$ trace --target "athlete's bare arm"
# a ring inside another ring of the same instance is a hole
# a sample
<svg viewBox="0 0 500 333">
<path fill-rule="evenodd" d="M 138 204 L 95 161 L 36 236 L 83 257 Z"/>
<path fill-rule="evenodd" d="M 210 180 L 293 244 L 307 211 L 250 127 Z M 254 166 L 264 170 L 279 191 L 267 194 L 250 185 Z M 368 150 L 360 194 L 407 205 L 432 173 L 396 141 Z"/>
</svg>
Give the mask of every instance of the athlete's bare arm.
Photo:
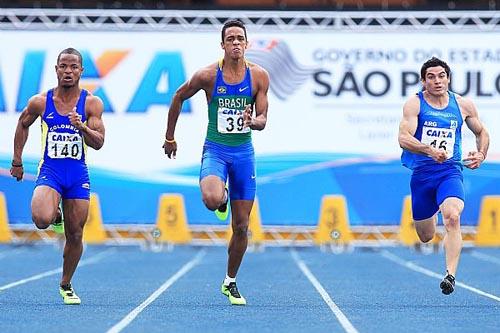
<svg viewBox="0 0 500 333">
<path fill-rule="evenodd" d="M 81 116 L 77 113 L 75 107 L 68 115 L 69 119 L 72 125 L 79 129 L 82 134 L 86 144 L 94 149 L 98 150 L 104 145 L 105 130 L 102 118 L 104 108 L 103 103 L 99 97 L 91 95 L 88 95 L 85 104 L 85 112 L 87 119 L 86 124 L 82 123 Z"/>
<path fill-rule="evenodd" d="M 163 145 L 164 150 L 169 159 L 176 156 L 177 144 L 174 139 L 175 129 L 183 102 L 191 97 L 199 91 L 203 89 L 206 93 L 208 99 L 215 81 L 217 64 L 213 64 L 197 71 L 191 78 L 178 88 L 174 95 L 169 108 L 167 124 L 167 128 L 165 136 L 165 141 Z"/>
<path fill-rule="evenodd" d="M 253 64 L 251 68 L 252 78 L 255 85 L 255 89 L 256 93 L 254 98 L 255 100 L 255 117 L 253 117 L 252 110 L 251 106 L 247 106 L 245 110 L 244 119 L 244 126 L 249 127 L 253 130 L 262 130 L 265 128 L 267 120 L 268 104 L 268 97 L 267 95 L 269 87 L 269 76 L 266 70 L 261 67 L 257 65 Z"/>
<path fill-rule="evenodd" d="M 438 163 L 442 163 L 447 160 L 446 151 L 435 148 L 429 145 L 424 144 L 414 137 L 418 124 L 418 117 L 420 110 L 420 101 L 417 95 L 410 97 L 403 107 L 403 116 L 399 126 L 399 132 L 398 139 L 400 147 L 414 153 L 425 155 L 429 156 Z"/>
<path fill-rule="evenodd" d="M 24 172 L 22 164 L 22 153 L 29 134 L 29 127 L 34 123 L 37 118 L 43 114 L 45 108 L 46 98 L 46 94 L 39 94 L 30 98 L 27 107 L 24 109 L 19 118 L 15 133 L 14 142 L 14 152 L 12 162 L 12 167 L 10 170 L 11 175 L 18 181 L 22 180 Z"/>
<path fill-rule="evenodd" d="M 480 120 L 478 114 L 478 112 L 473 102 L 469 99 L 457 95 L 457 101 L 468 128 L 474 133 L 476 140 L 477 151 L 470 151 L 465 159 L 464 157 L 464 166 L 465 166 L 471 169 L 477 169 L 484 160 L 486 158 L 489 146 L 489 135 L 486 129 Z"/>
</svg>

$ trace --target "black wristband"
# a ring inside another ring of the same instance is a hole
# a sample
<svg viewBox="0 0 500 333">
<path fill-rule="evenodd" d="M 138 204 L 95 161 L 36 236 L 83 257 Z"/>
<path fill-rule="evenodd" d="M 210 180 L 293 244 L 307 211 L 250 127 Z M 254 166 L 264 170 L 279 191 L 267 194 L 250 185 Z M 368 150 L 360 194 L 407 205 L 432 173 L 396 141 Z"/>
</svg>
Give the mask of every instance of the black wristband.
<svg viewBox="0 0 500 333">
<path fill-rule="evenodd" d="M 17 164 L 12 161 L 11 165 L 13 166 L 11 167 L 21 167 L 24 165 L 22 163 L 18 164 Z"/>
</svg>

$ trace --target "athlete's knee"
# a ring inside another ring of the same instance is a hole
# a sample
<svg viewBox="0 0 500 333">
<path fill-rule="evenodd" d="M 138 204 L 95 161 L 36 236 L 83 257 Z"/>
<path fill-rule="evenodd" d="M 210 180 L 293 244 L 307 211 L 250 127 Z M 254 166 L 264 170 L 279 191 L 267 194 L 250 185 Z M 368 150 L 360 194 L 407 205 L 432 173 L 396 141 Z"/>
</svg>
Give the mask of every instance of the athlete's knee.
<svg viewBox="0 0 500 333">
<path fill-rule="evenodd" d="M 44 229 L 48 228 L 53 221 L 55 217 L 52 216 L 48 214 L 36 211 L 32 211 L 32 219 L 34 223 L 38 229 Z"/>
<path fill-rule="evenodd" d="M 443 223 L 446 229 L 449 230 L 454 230 L 459 229 L 460 225 L 460 215 L 458 210 L 449 210 L 445 212 L 443 212 Z"/>
<path fill-rule="evenodd" d="M 70 244 L 75 244 L 77 245 L 82 243 L 83 237 L 83 229 L 75 229 L 71 230 L 70 228 L 66 234 L 66 242 Z"/>
<path fill-rule="evenodd" d="M 435 231 L 434 228 L 416 228 L 417 234 L 420 240 L 424 243 L 430 242 L 433 239 Z"/>
<path fill-rule="evenodd" d="M 237 236 L 238 237 L 247 237 L 248 229 L 248 224 L 240 224 L 233 227 L 233 234 Z"/>
<path fill-rule="evenodd" d="M 219 193 L 213 192 L 203 192 L 202 195 L 202 199 L 206 207 L 212 211 L 217 209 L 222 203 L 222 198 Z"/>
</svg>

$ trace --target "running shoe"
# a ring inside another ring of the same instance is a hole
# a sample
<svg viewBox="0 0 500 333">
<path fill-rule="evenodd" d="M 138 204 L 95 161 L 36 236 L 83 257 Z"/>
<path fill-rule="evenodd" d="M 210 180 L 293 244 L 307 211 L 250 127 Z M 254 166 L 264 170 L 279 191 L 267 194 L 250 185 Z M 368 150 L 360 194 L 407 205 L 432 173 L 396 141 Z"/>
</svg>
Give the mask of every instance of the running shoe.
<svg viewBox="0 0 500 333">
<path fill-rule="evenodd" d="M 232 282 L 227 286 L 223 283 L 221 287 L 221 291 L 224 295 L 228 297 L 229 300 L 232 305 L 246 305 L 246 301 L 245 299 L 239 292 L 235 282 Z"/>
<path fill-rule="evenodd" d="M 60 294 L 63 298 L 64 304 L 71 305 L 79 305 L 81 302 L 80 298 L 77 296 L 72 287 L 71 284 L 65 284 L 67 285 L 60 286 L 59 290 Z"/>
<path fill-rule="evenodd" d="M 446 275 L 440 284 L 440 288 L 441 288 L 443 294 L 447 295 L 451 294 L 454 290 L 455 282 L 455 277 L 452 275 L 448 273 L 448 270 Z"/>
<path fill-rule="evenodd" d="M 59 205 L 58 209 L 58 213 L 57 217 L 52 224 L 52 230 L 57 234 L 64 234 L 64 221 L 61 208 Z"/>
<path fill-rule="evenodd" d="M 225 188 L 226 196 L 226 201 L 214 211 L 218 219 L 224 221 L 228 218 L 229 212 L 228 206 L 229 200 L 229 196 L 227 187 Z"/>
</svg>

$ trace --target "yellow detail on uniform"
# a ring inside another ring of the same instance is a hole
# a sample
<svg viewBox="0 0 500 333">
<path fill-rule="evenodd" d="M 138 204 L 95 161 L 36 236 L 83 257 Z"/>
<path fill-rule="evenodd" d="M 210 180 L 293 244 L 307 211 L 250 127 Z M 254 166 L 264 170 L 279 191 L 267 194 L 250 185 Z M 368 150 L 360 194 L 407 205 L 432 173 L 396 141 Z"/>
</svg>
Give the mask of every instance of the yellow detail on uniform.
<svg viewBox="0 0 500 333">
<path fill-rule="evenodd" d="M 500 196 L 484 196 L 481 203 L 480 215 L 476 234 L 475 243 L 476 246 L 500 246 Z"/>
<path fill-rule="evenodd" d="M 159 232 L 158 240 L 161 242 L 165 242 L 178 244 L 183 243 L 189 243 L 192 239 L 191 233 L 188 227 L 183 196 L 180 194 L 162 194 L 159 200 L 159 205 L 156 225 Z"/>
<path fill-rule="evenodd" d="M 399 232 L 399 239 L 403 244 L 408 246 L 412 246 L 420 242 L 418 236 L 416 232 L 412 214 L 411 196 L 408 195 L 404 197 L 402 209 Z"/>
<path fill-rule="evenodd" d="M 83 238 L 85 243 L 94 244 L 100 244 L 104 243 L 107 239 L 106 231 L 103 226 L 102 218 L 99 199 L 98 195 L 95 193 L 91 193 L 90 199 L 89 212 L 84 229 Z"/>
<path fill-rule="evenodd" d="M 47 144 L 48 128 L 48 126 L 46 122 L 42 119 L 41 120 L 41 158 L 38 167 L 38 174 L 44 162 L 44 156 Z"/>
<path fill-rule="evenodd" d="M 264 242 L 264 235 L 261 222 L 260 210 L 258 200 L 259 199 L 255 198 L 250 214 L 249 219 L 248 236 L 248 240 L 250 243 L 257 244 Z M 226 234 L 226 238 L 229 242 L 233 233 L 232 227 L 232 223 L 230 223 L 228 230 Z"/>
<path fill-rule="evenodd" d="M 81 134 L 82 138 L 83 147 L 84 153 L 84 162 L 86 165 L 87 161 L 87 155 L 88 145 L 87 145 L 83 136 L 83 134 Z M 87 119 L 84 123 L 85 126 L 87 126 Z"/>
<path fill-rule="evenodd" d="M 12 238 L 11 232 L 10 232 L 8 216 L 5 196 L 3 192 L 0 192 L 0 243 L 7 243 L 11 242 Z"/>
<path fill-rule="evenodd" d="M 314 242 L 319 245 L 336 243 L 337 244 L 348 244 L 354 239 L 350 228 L 347 210 L 346 198 L 342 195 L 323 195 L 320 211 L 320 215 L 318 225 L 315 233 Z"/>
</svg>

